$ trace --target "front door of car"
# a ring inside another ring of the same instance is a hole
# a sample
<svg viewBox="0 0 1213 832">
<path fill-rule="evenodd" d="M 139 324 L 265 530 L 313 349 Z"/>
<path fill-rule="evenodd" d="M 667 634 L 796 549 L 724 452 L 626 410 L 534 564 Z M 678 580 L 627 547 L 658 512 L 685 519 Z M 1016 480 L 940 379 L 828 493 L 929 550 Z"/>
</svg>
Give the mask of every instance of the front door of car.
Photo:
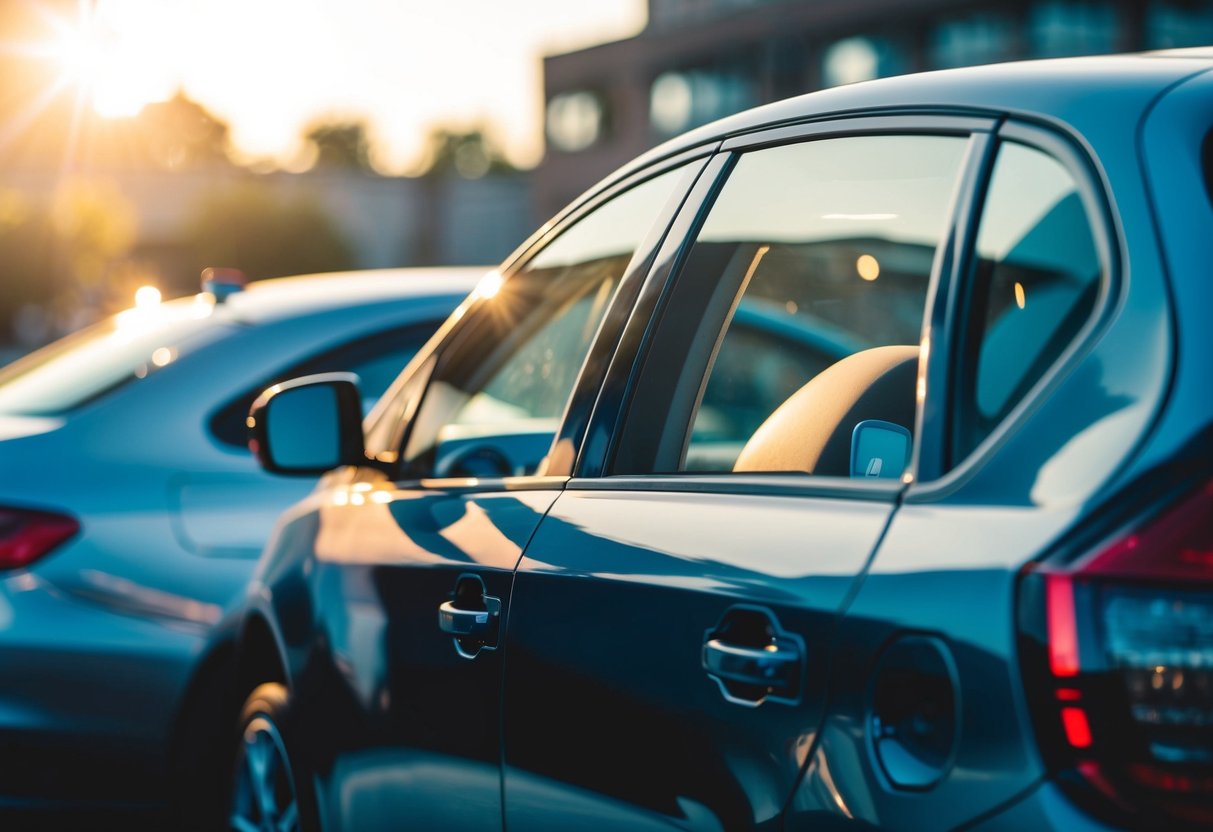
<svg viewBox="0 0 1213 832">
<path fill-rule="evenodd" d="M 419 356 L 369 418 L 367 448 L 381 467 L 360 469 L 327 493 L 315 544 L 318 591 L 335 677 L 326 689 L 334 692 L 321 752 L 321 811 L 332 828 L 488 829 L 501 826 L 500 703 L 504 627 L 510 606 L 513 571 L 535 529 L 566 483 L 577 438 L 564 448 L 561 428 L 578 408 L 576 393 L 591 402 L 597 383 L 581 370 L 601 327 L 625 318 L 663 231 L 694 171 L 684 166 L 630 185 L 559 227 L 514 269 L 488 277 L 447 326 L 440 344 Z"/>
<path fill-rule="evenodd" d="M 606 389 L 628 389 L 616 402 L 601 400 L 590 435 L 607 422 L 613 439 L 597 459 L 589 442 L 575 476 L 542 521 L 517 570 L 506 637 L 507 664 L 504 691 L 506 824 L 516 829 L 620 828 L 722 830 L 775 827 L 809 754 L 825 710 L 837 623 L 896 509 L 919 409 L 916 388 L 925 311 L 952 235 L 953 205 L 976 121 L 914 122 L 915 135 L 902 132 L 903 121 L 849 122 L 842 137 L 820 127 L 771 148 L 769 135 L 752 137 L 716 162 L 725 177 L 668 287 L 653 287 L 654 307 L 647 348 L 612 365 Z"/>
</svg>

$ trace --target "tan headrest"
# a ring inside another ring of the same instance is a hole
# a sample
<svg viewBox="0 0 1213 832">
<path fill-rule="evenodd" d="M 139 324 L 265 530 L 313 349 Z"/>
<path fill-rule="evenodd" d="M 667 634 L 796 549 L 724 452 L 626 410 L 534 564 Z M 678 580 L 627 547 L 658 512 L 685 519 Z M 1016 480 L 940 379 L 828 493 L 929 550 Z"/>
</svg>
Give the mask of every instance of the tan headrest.
<svg viewBox="0 0 1213 832">
<path fill-rule="evenodd" d="M 849 477 L 851 435 L 856 424 L 867 419 L 885 420 L 914 430 L 915 392 L 919 349 L 915 346 L 894 345 L 873 348 L 850 355 L 822 371 L 791 396 L 764 421 L 743 448 L 733 468 L 737 472 L 801 471 L 821 475 Z"/>
</svg>

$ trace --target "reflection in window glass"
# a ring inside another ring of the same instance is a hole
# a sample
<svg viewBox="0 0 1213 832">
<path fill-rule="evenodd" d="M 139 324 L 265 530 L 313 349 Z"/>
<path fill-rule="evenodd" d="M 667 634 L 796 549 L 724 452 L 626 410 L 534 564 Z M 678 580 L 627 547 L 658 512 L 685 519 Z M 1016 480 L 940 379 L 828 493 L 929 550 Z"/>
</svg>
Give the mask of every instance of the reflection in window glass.
<svg viewBox="0 0 1213 832">
<path fill-rule="evenodd" d="M 686 454 L 683 470 L 730 470 L 746 442 L 779 405 L 823 370 L 855 352 L 883 345 L 907 345 L 916 351 L 921 335 L 926 297 L 936 250 L 943 236 L 967 141 L 959 137 L 921 136 L 870 136 L 816 141 L 747 153 L 740 159 L 702 228 L 684 271 L 690 277 L 742 288 L 707 379 Z M 911 389 L 896 418 L 912 429 L 913 393 Z"/>
<path fill-rule="evenodd" d="M 0 415 L 49 416 L 64 414 L 124 385 L 143 378 L 171 364 L 206 341 L 223 335 L 226 325 L 213 318 L 213 303 L 194 298 L 176 300 L 149 308 L 133 308 L 55 342 L 0 370 Z"/>
<path fill-rule="evenodd" d="M 971 317 L 965 346 L 966 366 L 962 374 L 961 412 L 956 439 L 955 458 L 963 458 L 1001 421 L 1053 364 L 1089 318 L 1097 298 L 1103 269 L 1087 214 L 1072 176 L 1061 163 L 1040 151 L 1009 142 L 1000 149 L 979 228 L 976 266 L 969 305 Z"/>
<path fill-rule="evenodd" d="M 673 192 L 681 171 L 676 169 L 637 186 L 607 202 L 571 227 L 508 279 L 494 296 L 483 301 L 434 374 L 413 423 L 404 456 L 407 474 L 418 476 L 485 476 L 533 473 L 548 450 L 559 421 L 598 328 L 636 250 Z M 463 460 L 493 460 L 493 470 L 463 468 Z"/>
</svg>

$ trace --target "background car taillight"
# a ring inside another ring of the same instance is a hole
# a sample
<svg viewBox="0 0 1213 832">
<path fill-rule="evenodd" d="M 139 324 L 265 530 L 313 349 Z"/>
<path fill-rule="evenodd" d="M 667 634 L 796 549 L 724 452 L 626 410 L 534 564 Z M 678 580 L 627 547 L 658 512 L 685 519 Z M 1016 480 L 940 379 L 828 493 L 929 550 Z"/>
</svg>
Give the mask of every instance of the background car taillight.
<svg viewBox="0 0 1213 832">
<path fill-rule="evenodd" d="M 44 556 L 80 531 L 80 523 L 72 517 L 56 513 L 0 507 L 0 570 L 24 567 Z"/>
<path fill-rule="evenodd" d="M 1165 501 L 1162 507 L 1100 545 L 1060 555 L 1033 566 L 1025 574 L 1021 588 L 1020 622 L 1025 679 L 1045 757 L 1082 802 L 1100 793 L 1095 808 L 1130 813 L 1146 826 L 1167 822 L 1213 823 L 1213 483 L 1208 483 Z"/>
</svg>

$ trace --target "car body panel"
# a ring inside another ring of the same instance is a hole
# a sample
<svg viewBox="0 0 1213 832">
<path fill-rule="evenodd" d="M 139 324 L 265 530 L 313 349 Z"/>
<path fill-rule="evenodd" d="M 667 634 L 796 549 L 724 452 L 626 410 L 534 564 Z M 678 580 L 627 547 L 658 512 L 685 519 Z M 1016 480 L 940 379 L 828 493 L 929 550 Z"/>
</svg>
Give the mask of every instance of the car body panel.
<svg viewBox="0 0 1213 832">
<path fill-rule="evenodd" d="M 458 582 L 472 575 L 482 581 L 487 594 L 500 600 L 502 621 L 508 615 L 513 571 L 536 526 L 559 492 L 560 480 L 470 488 L 467 481 L 428 481 L 426 489 L 401 488 L 380 476 L 362 475 L 323 487 L 277 529 L 276 540 L 290 539 L 294 558 L 255 580 L 253 587 L 287 654 L 291 684 L 310 692 L 300 703 L 300 718 L 327 726 L 311 739 L 307 768 L 315 773 L 322 815 L 332 828 L 395 828 L 401 816 L 425 826 L 477 830 L 499 823 L 501 786 L 499 773 L 501 652 L 493 647 L 466 658 L 437 626 L 439 606 L 452 598 Z M 462 771 L 459 801 L 418 791 L 414 786 L 449 771 Z M 318 612 L 325 611 L 319 633 L 312 628 Z"/>
<path fill-rule="evenodd" d="M 893 511 L 891 502 L 851 502 L 793 497 L 686 492 L 683 483 L 629 483 L 629 489 L 595 490 L 595 481 L 584 481 L 564 492 L 544 521 L 518 569 L 506 642 L 506 825 L 513 828 L 564 830 L 592 813 L 598 800 L 624 807 L 653 826 L 690 829 L 742 829 L 773 822 L 783 809 L 824 712 L 837 614 Z M 793 703 L 766 701 L 757 706 L 728 701 L 703 666 L 706 637 L 735 609 L 765 610 L 781 628 L 802 638 L 802 689 Z M 533 784 L 544 783 L 552 804 L 534 805 Z"/>
</svg>

